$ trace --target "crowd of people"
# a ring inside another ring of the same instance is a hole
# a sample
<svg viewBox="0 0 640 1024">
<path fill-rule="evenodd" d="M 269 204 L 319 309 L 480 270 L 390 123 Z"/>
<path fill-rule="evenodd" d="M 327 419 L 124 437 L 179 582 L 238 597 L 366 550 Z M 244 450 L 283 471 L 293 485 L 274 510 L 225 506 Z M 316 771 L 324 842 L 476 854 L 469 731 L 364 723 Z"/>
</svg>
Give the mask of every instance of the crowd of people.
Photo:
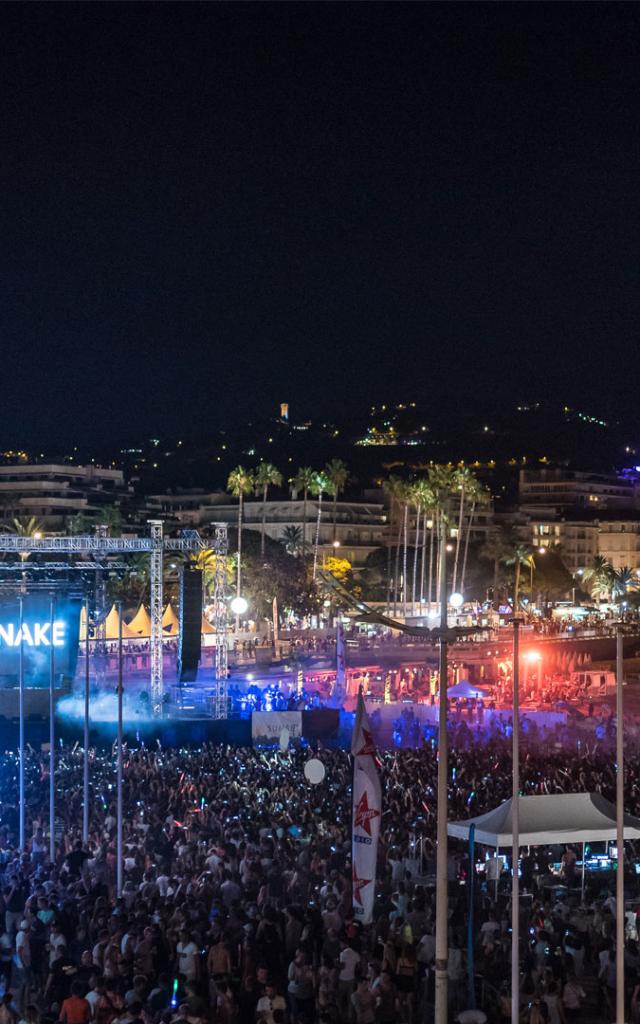
<svg viewBox="0 0 640 1024">
<path fill-rule="evenodd" d="M 56 750 L 55 858 L 48 858 L 48 752 L 29 750 L 26 766 L 27 847 L 18 849 L 17 757 L 1 756 L 0 858 L 0 1024 L 265 1024 L 411 1024 L 428 1014 L 433 1001 L 436 750 L 430 745 L 380 755 L 383 808 L 374 924 L 362 930 L 351 911 L 351 762 L 345 750 L 319 750 L 327 772 L 319 786 L 308 785 L 302 772 L 309 750 L 251 749 L 204 745 L 196 749 L 141 748 L 126 751 L 124 774 L 124 885 L 117 896 L 115 773 L 113 750 L 92 750 L 89 842 L 82 842 L 82 752 L 77 748 Z M 529 1024 L 575 1020 L 586 996 L 604 1009 L 611 1000 L 615 908 L 606 877 L 588 880 L 585 905 L 569 883 L 561 900 L 545 886 L 553 854 L 541 849 L 522 860 L 523 887 L 532 897 L 522 936 L 522 1020 Z M 508 877 L 496 886 L 487 870 L 477 875 L 474 941 L 477 996 L 491 1020 L 508 1019 L 509 1009 Z M 449 791 L 449 818 L 463 818 L 486 811 L 511 795 L 511 776 L 507 741 L 457 746 L 454 728 Z M 521 774 L 524 794 L 596 790 L 612 798 L 616 771 L 607 750 L 596 745 L 568 759 L 564 751 L 539 753 L 525 740 Z M 451 1020 L 469 1007 L 466 955 L 470 866 L 465 848 L 452 842 L 449 863 L 450 893 L 449 963 Z M 637 1014 L 640 955 L 633 917 L 626 950 L 629 1011 Z M 640 812 L 640 758 L 627 757 L 626 808 Z M 564 880 L 576 855 L 565 851 Z"/>
</svg>

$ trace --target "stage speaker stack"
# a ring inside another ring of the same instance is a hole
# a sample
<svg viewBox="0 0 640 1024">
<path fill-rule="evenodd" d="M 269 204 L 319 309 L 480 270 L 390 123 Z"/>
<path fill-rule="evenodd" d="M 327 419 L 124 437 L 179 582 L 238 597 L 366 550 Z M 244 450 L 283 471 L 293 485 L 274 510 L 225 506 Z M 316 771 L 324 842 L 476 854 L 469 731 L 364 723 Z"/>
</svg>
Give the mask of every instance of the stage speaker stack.
<svg viewBox="0 0 640 1024">
<path fill-rule="evenodd" d="M 179 683 L 196 681 L 201 649 L 202 603 L 202 570 L 186 568 L 180 573 L 178 675 Z"/>
</svg>

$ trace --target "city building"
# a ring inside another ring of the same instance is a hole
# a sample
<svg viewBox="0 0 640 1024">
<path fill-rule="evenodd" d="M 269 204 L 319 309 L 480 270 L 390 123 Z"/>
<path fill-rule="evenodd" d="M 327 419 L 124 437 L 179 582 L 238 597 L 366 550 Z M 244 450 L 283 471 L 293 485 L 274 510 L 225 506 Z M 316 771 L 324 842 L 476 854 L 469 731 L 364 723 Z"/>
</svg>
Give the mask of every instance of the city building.
<svg viewBox="0 0 640 1024">
<path fill-rule="evenodd" d="M 601 520 L 598 524 L 598 554 L 608 560 L 616 570 L 626 567 L 636 570 L 640 568 L 640 515 L 636 518 L 629 517 L 623 519 Z"/>
<path fill-rule="evenodd" d="M 557 548 L 568 570 L 574 574 L 582 572 L 589 567 L 597 556 L 607 559 L 616 570 L 626 567 L 640 569 L 640 513 L 635 517 L 632 512 L 624 516 L 614 513 L 607 517 L 592 517 L 580 519 L 558 519 L 550 520 L 528 517 L 525 523 L 519 525 L 518 531 L 523 540 L 540 553 L 548 549 Z"/>
<path fill-rule="evenodd" d="M 630 510 L 640 507 L 640 491 L 637 480 L 626 476 L 610 475 L 554 468 L 532 469 L 521 469 L 519 477 L 519 503 L 520 509 L 550 516 L 580 509 L 596 513 L 613 510 Z"/>
<path fill-rule="evenodd" d="M 551 521 L 531 518 L 524 529 L 519 529 L 523 539 L 533 547 L 534 551 L 541 553 L 549 549 L 557 548 L 568 570 L 575 575 L 591 565 L 599 550 L 599 528 L 597 520 L 572 520 L 562 519 Z"/>
<path fill-rule="evenodd" d="M 322 501 L 319 540 L 319 556 L 335 555 L 346 559 L 356 568 L 364 565 L 369 554 L 385 544 L 388 530 L 388 516 L 382 502 L 337 501 L 335 508 L 335 547 L 333 522 L 334 506 L 332 499 Z M 232 528 L 237 522 L 238 502 L 230 502 L 229 495 L 224 492 L 209 493 L 186 491 L 174 494 L 149 496 L 145 508 L 146 514 L 163 517 L 177 526 L 199 528 L 205 530 L 214 522 L 227 522 Z M 269 500 L 266 505 L 265 534 L 273 540 L 290 543 L 297 529 L 297 543 L 302 543 L 304 501 L 297 499 Z M 263 502 L 254 500 L 246 500 L 243 504 L 243 527 L 259 533 L 262 529 Z M 314 545 L 319 504 L 316 498 L 309 498 L 307 505 L 306 539 L 308 548 Z"/>
<path fill-rule="evenodd" d="M 5 521 L 20 517 L 35 517 L 48 532 L 65 532 L 68 518 L 81 513 L 89 518 L 97 516 L 101 508 L 120 504 L 129 494 L 122 470 L 89 465 L 20 463 L 0 465 L 0 518 Z"/>
</svg>

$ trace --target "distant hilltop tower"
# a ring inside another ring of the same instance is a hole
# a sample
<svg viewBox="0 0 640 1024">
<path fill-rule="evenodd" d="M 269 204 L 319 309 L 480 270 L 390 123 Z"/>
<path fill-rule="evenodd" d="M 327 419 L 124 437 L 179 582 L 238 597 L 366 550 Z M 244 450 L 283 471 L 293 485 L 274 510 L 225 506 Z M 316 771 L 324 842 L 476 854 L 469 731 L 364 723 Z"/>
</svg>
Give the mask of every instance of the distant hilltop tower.
<svg viewBox="0 0 640 1024">
<path fill-rule="evenodd" d="M 280 404 L 280 419 L 284 422 L 288 422 L 289 418 L 289 406 L 286 402 Z"/>
</svg>

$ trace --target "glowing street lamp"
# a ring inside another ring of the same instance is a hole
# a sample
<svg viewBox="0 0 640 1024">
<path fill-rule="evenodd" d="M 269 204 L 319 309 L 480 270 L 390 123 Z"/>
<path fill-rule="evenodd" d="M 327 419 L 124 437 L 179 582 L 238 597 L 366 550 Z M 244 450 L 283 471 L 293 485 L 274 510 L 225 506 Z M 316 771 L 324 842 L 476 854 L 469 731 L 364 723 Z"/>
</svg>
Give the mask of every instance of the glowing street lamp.
<svg viewBox="0 0 640 1024">
<path fill-rule="evenodd" d="M 455 592 L 450 595 L 449 602 L 452 607 L 457 610 L 457 609 L 461 608 L 464 602 L 464 598 L 462 594 L 458 592 Z"/>
<path fill-rule="evenodd" d="M 232 611 L 238 617 L 244 614 L 248 608 L 248 602 L 243 596 L 237 596 L 231 600 L 230 606 Z"/>
</svg>

